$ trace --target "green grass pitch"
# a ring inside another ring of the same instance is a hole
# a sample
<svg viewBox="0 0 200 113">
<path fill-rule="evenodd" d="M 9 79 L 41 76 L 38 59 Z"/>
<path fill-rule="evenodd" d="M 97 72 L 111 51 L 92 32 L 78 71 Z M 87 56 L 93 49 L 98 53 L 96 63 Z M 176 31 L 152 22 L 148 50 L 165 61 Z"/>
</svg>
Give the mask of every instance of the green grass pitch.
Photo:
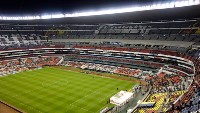
<svg viewBox="0 0 200 113">
<path fill-rule="evenodd" d="M 110 106 L 106 104 L 110 97 L 121 90 L 127 90 L 133 87 L 134 83 L 133 82 L 125 81 L 117 79 L 101 77 L 96 75 L 84 74 L 85 73 L 74 72 L 56 68 L 50 67 L 45 67 L 45 68 L 38 70 L 22 72 L 17 74 L 4 77 L 0 77 L 0 99 L 26 112 L 31 113 L 100 113 L 98 112 L 107 106 Z"/>
</svg>

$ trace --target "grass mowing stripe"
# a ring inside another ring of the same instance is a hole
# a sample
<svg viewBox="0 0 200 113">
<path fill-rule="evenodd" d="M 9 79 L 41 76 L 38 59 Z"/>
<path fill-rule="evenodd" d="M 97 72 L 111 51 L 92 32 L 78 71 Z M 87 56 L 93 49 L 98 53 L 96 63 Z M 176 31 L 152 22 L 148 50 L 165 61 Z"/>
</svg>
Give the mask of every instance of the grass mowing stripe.
<svg viewBox="0 0 200 113">
<path fill-rule="evenodd" d="M 49 67 L 45 67 L 45 68 L 38 70 L 22 72 L 17 74 L 4 77 L 0 77 L 0 92 L 4 92 L 0 94 L 0 99 L 29 113 L 41 112 L 48 113 L 62 113 L 66 112 L 75 113 L 88 113 L 93 112 L 91 113 L 99 112 L 103 107 L 107 106 L 106 101 L 113 95 L 118 92 L 116 89 L 119 88 L 119 90 L 127 90 L 131 88 L 134 84 L 134 83 L 117 79 L 111 78 L 106 78 L 95 75 L 76 72 L 69 71 L 61 69 Z"/>
</svg>

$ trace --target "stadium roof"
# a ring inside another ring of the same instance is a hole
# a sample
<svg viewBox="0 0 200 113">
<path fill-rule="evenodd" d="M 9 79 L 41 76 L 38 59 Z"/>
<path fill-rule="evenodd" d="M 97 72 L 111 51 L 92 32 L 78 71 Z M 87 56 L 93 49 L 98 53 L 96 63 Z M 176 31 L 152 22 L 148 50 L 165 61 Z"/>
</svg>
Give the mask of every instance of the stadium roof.
<svg viewBox="0 0 200 113">
<path fill-rule="evenodd" d="M 3 24 L 96 24 L 119 23 L 135 22 L 148 21 L 156 21 L 175 20 L 179 19 L 183 20 L 188 19 L 192 19 L 194 18 L 198 20 L 200 17 L 200 13 L 197 11 L 200 11 L 200 9 L 199 5 L 197 6 L 182 7 L 169 9 L 154 10 L 135 12 L 131 12 L 118 14 L 106 15 L 102 15 L 86 17 L 82 17 L 76 18 L 77 17 L 63 18 L 52 19 L 36 20 L 24 20 L 20 21 L 12 20 L 0 20 L 0 23 Z"/>
<path fill-rule="evenodd" d="M 14 23 L 21 24 L 39 24 L 44 23 L 42 24 L 52 23 L 52 24 L 56 23 L 79 24 L 94 24 L 111 23 L 132 22 L 151 21 L 164 20 L 187 19 L 200 18 L 200 13 L 198 12 L 200 9 L 200 0 L 175 0 L 177 1 L 171 0 L 162 0 L 162 2 L 158 2 L 158 0 L 151 0 L 155 2 L 143 2 L 139 4 L 141 5 L 127 5 L 127 7 L 104 8 L 100 10 L 88 11 L 79 11 L 71 13 L 66 12 L 64 13 L 56 13 L 40 14 L 22 15 L 20 14 L 16 16 L 17 15 L 6 15 L 0 14 L 0 22 L 4 24 L 6 23 L 11 24 L 11 23 L 16 24 Z"/>
<path fill-rule="evenodd" d="M 0 6 L 0 14 L 36 14 L 51 13 L 55 12 L 66 13 L 72 13 L 77 11 L 92 10 L 101 10 L 107 8 L 125 7 L 135 5 L 143 5 L 154 4 L 162 2 L 181 1 L 179 0 L 83 0 L 85 1 L 81 0 L 2 0 Z"/>
</svg>

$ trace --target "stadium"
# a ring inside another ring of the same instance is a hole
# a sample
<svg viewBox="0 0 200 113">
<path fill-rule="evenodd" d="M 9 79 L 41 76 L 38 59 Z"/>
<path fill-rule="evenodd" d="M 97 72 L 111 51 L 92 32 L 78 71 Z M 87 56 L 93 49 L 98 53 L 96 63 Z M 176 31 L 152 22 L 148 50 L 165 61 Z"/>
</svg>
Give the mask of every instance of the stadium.
<svg viewBox="0 0 200 113">
<path fill-rule="evenodd" d="M 120 7 L 103 8 L 96 10 L 80 11 L 61 13 L 50 12 L 45 14 L 40 13 L 24 14 L 0 14 L 0 113 L 199 113 L 200 111 L 200 10 L 200 0 L 151 0 L 147 2 L 135 2 L 131 5 Z M 24 6 L 28 9 L 29 6 Z"/>
</svg>

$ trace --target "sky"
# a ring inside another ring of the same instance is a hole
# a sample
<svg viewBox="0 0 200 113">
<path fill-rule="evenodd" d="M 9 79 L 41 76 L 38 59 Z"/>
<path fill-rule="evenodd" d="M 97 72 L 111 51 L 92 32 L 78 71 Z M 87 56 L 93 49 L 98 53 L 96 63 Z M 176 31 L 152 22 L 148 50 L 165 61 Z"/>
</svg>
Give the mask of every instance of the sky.
<svg viewBox="0 0 200 113">
<path fill-rule="evenodd" d="M 0 7 L 0 15 L 15 15 L 22 14 L 20 15 L 35 14 L 43 14 L 51 12 L 60 13 L 71 13 L 80 11 L 99 10 L 106 8 L 109 8 L 122 7 L 137 4 L 147 4 L 156 2 L 161 1 L 172 1 L 170 0 L 1 0 Z"/>
</svg>

